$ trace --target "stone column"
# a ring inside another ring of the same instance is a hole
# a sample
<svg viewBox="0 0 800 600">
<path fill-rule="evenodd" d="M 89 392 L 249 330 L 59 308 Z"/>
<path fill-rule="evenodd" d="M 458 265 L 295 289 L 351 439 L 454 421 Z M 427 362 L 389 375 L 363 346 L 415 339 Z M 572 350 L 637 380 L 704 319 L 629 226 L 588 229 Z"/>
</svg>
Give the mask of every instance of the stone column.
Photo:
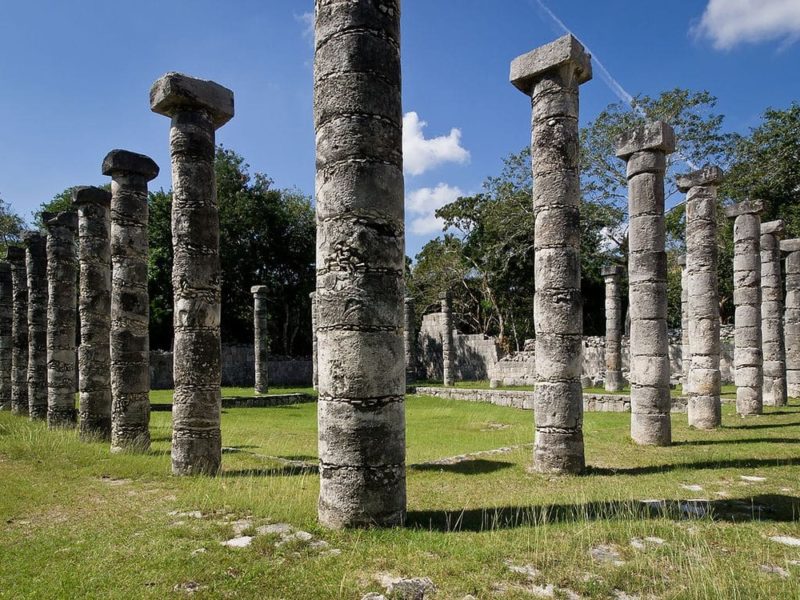
<svg viewBox="0 0 800 600">
<path fill-rule="evenodd" d="M 78 213 L 78 254 L 80 269 L 79 290 L 80 340 L 78 352 L 79 390 L 79 436 L 84 441 L 102 440 L 111 441 L 111 417 L 112 399 L 110 379 L 110 318 L 111 284 L 110 217 L 111 193 L 104 189 L 95 187 L 78 187 L 73 190 L 73 203 Z"/>
<path fill-rule="evenodd" d="M 77 214 L 73 212 L 60 212 L 45 222 L 47 233 L 47 278 L 48 282 L 47 343 L 47 365 L 48 399 L 47 424 L 49 428 L 73 427 L 78 419 L 75 407 L 76 375 L 76 332 L 77 264 L 75 246 L 78 221 Z"/>
<path fill-rule="evenodd" d="M 635 443 L 664 446 L 671 444 L 671 412 L 669 346 L 667 334 L 667 270 L 665 246 L 664 197 L 664 176 L 666 168 L 666 155 L 675 150 L 674 132 L 668 124 L 658 121 L 637 128 L 622 136 L 618 142 L 617 156 L 626 161 L 629 196 L 629 301 L 631 322 L 630 328 L 631 436 Z"/>
<path fill-rule="evenodd" d="M 25 416 L 29 415 L 27 377 L 28 345 L 28 324 L 27 320 L 28 302 L 27 273 L 24 249 L 19 247 L 7 247 L 6 259 L 10 264 L 12 280 L 12 343 L 11 366 L 11 410 L 13 414 Z"/>
<path fill-rule="evenodd" d="M 780 241 L 780 250 L 785 253 L 786 289 L 784 316 L 784 335 L 786 367 L 787 395 L 793 398 L 800 398 L 800 238 Z"/>
<path fill-rule="evenodd" d="M 623 267 L 616 265 L 607 265 L 602 268 L 601 274 L 605 282 L 605 315 L 606 319 L 605 358 L 606 368 L 604 384 L 605 390 L 611 392 L 616 392 L 623 389 L 622 367 L 622 351 L 621 342 L 623 325 L 622 320 L 622 307 L 621 278 L 624 272 Z"/>
<path fill-rule="evenodd" d="M 444 386 L 451 386 L 454 384 L 455 372 L 455 353 L 453 333 L 452 306 L 451 296 L 449 292 L 443 292 L 440 296 L 441 307 L 442 347 L 443 383 Z"/>
<path fill-rule="evenodd" d="M 741 202 L 725 209 L 726 217 L 735 219 L 733 231 L 734 251 L 734 263 L 733 267 L 734 287 L 735 322 L 734 341 L 735 345 L 734 356 L 735 380 L 737 388 L 737 412 L 743 416 L 762 414 L 763 410 L 763 390 L 761 316 L 760 214 L 763 209 L 763 202 L 759 200 Z"/>
<path fill-rule="evenodd" d="M 23 234 L 26 258 L 28 294 L 28 365 L 27 376 L 29 411 L 32 420 L 46 420 L 48 407 L 47 340 L 48 289 L 46 236 L 38 231 L 28 231 Z M 44 222 L 55 215 L 51 213 L 43 213 L 42 218 Z"/>
<path fill-rule="evenodd" d="M 761 295 L 763 374 L 763 404 L 769 406 L 786 406 L 787 400 L 786 367 L 784 337 L 783 308 L 783 286 L 781 270 L 781 259 L 780 242 L 786 232 L 783 220 L 762 223 L 760 231 L 761 263 Z"/>
<path fill-rule="evenodd" d="M 577 473 L 585 469 L 585 461 L 582 429 L 583 409 L 581 381 L 582 367 L 582 307 L 580 261 L 580 167 L 578 119 L 579 85 L 591 79 L 592 75 L 590 56 L 574 37 L 567 35 L 512 60 L 510 72 L 511 83 L 532 99 L 532 144 L 533 204 L 535 216 L 535 286 L 534 309 L 536 344 L 535 434 L 534 469 L 540 472 Z"/>
<path fill-rule="evenodd" d="M 309 295 L 311 303 L 311 319 L 312 341 L 312 386 L 314 390 L 318 390 L 318 349 L 316 323 L 317 320 L 316 315 L 316 292 L 311 292 Z"/>
<path fill-rule="evenodd" d="M 13 312 L 13 292 L 11 266 L 7 261 L 0 261 L 0 411 L 11 409 L 11 375 L 13 346 L 12 342 Z"/>
<path fill-rule="evenodd" d="M 146 452 L 150 446 L 149 420 L 150 416 L 149 387 L 149 298 L 147 274 L 149 241 L 148 182 L 158 176 L 159 168 L 149 156 L 117 149 L 108 153 L 101 164 L 102 174 L 111 177 L 110 246 L 112 270 L 110 312 L 110 381 L 112 398 L 111 415 L 111 452 Z"/>
<path fill-rule="evenodd" d="M 404 300 L 404 342 L 406 373 L 406 385 L 411 385 L 415 383 L 416 379 L 416 341 L 417 339 L 415 325 L 415 309 L 413 297 L 406 296 Z"/>
<path fill-rule="evenodd" d="M 717 198 L 717 187 L 723 180 L 723 171 L 716 166 L 708 166 L 678 178 L 678 187 L 686 196 L 687 293 L 688 299 L 688 335 L 691 342 L 691 355 L 688 379 L 688 425 L 701 429 L 712 429 L 721 425 L 720 326 L 718 276 Z"/>
<path fill-rule="evenodd" d="M 404 255 L 404 191 L 402 167 L 402 123 L 400 57 L 400 0 L 341 2 L 315 1 L 314 118 L 316 137 L 317 257 L 317 303 L 320 487 L 319 520 L 328 527 L 391 526 L 404 522 L 406 501 L 405 456 L 405 367 L 403 341 Z"/>
<path fill-rule="evenodd" d="M 687 259 L 686 255 L 678 255 L 677 260 L 681 270 L 681 360 L 682 382 L 682 390 L 684 395 L 688 395 L 689 391 L 689 375 L 692 357 L 691 352 L 689 330 L 689 308 L 688 310 L 689 301 L 687 263 Z"/>
<path fill-rule="evenodd" d="M 267 306 L 267 286 L 261 285 L 250 288 L 254 299 L 254 344 L 255 366 L 255 393 L 264 394 L 268 393 L 268 368 L 269 342 L 267 324 L 268 315 Z"/>
<path fill-rule="evenodd" d="M 151 110 L 171 118 L 170 141 L 173 186 L 172 225 L 174 259 L 172 275 L 174 294 L 174 374 L 172 470 L 175 475 L 215 474 L 221 469 L 221 338 L 220 329 L 221 295 L 221 271 L 219 255 L 219 222 L 214 165 L 215 131 L 234 116 L 234 99 L 232 91 L 214 82 L 197 79 L 176 73 L 167 73 L 153 85 L 150 94 Z"/>
</svg>

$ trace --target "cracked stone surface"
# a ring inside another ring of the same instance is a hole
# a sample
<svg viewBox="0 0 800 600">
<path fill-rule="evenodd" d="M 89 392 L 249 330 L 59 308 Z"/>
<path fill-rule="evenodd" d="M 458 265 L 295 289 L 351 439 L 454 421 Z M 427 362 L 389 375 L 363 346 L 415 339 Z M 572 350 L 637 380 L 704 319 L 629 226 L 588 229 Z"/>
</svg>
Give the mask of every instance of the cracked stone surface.
<svg viewBox="0 0 800 600">
<path fill-rule="evenodd" d="M 416 347 L 417 341 L 415 311 L 414 298 L 407 296 L 404 299 L 404 342 L 406 373 L 406 384 L 410 385 L 416 382 L 417 361 L 416 354 Z"/>
<path fill-rule="evenodd" d="M 267 286 L 260 285 L 251 287 L 254 305 L 254 344 L 255 366 L 255 392 L 261 394 L 268 393 L 269 340 L 268 331 Z"/>
<path fill-rule="evenodd" d="M 11 358 L 13 346 L 12 341 L 13 303 L 13 296 L 11 266 L 7 261 L 0 261 L 0 410 L 11 410 Z"/>
<path fill-rule="evenodd" d="M 453 386 L 455 379 L 455 351 L 453 335 L 452 298 L 450 292 L 445 292 L 439 295 L 442 316 L 441 323 L 443 374 L 443 386 Z"/>
<path fill-rule="evenodd" d="M 25 252 L 22 248 L 11 246 L 7 248 L 6 261 L 10 264 L 12 285 L 12 322 L 11 339 L 12 343 L 11 364 L 11 392 L 10 401 L 12 413 L 20 416 L 28 415 L 29 410 L 28 399 L 27 373 L 28 359 L 28 301 L 27 272 L 25 260 Z"/>
<path fill-rule="evenodd" d="M 27 374 L 29 413 L 32 420 L 45 420 L 47 416 L 48 379 L 47 374 L 47 317 L 49 292 L 48 290 L 46 236 L 38 231 L 28 231 L 23 234 L 27 271 L 28 293 L 28 367 Z"/>
<path fill-rule="evenodd" d="M 622 299 L 621 279 L 625 269 L 617 265 L 606 265 L 601 271 L 605 284 L 605 337 L 606 341 L 605 348 L 605 359 L 606 367 L 604 385 L 606 391 L 615 392 L 623 389 L 622 366 L 622 347 L 621 342 L 623 330 Z"/>
<path fill-rule="evenodd" d="M 613 546 L 607 545 L 601 545 L 591 548 L 588 554 L 596 561 L 618 566 L 624 565 L 625 563 L 620 554 Z"/>
<path fill-rule="evenodd" d="M 796 239 L 780 241 L 780 250 L 785 253 L 786 291 L 784 306 L 784 333 L 787 387 L 787 394 L 792 397 L 800 397 L 800 238 Z"/>
<path fill-rule="evenodd" d="M 761 223 L 760 249 L 761 261 L 761 317 L 763 364 L 763 403 L 767 406 L 785 406 L 787 402 L 786 362 L 784 336 L 784 306 L 780 242 L 785 232 L 785 226 L 782 220 Z"/>
</svg>

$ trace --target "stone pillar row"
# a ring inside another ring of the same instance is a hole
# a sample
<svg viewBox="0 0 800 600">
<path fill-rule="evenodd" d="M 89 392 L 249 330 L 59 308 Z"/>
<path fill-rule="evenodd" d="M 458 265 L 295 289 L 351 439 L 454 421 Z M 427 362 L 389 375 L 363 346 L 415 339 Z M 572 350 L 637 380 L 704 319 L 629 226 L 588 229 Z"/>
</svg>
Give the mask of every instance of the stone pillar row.
<svg viewBox="0 0 800 600">
<path fill-rule="evenodd" d="M 34 420 L 43 420 L 47 418 L 48 403 L 47 320 L 49 297 L 47 271 L 46 235 L 38 231 L 28 231 L 23 234 L 23 241 L 25 249 L 27 272 L 28 298 L 28 372 L 27 376 L 28 388 L 29 412 L 30 418 Z M 42 219 L 49 218 L 48 213 L 43 213 Z"/>
<path fill-rule="evenodd" d="M 689 303 L 688 278 L 687 267 L 687 255 L 678 255 L 677 261 L 681 271 L 681 347 L 681 364 L 682 390 L 684 395 L 688 395 L 689 391 L 689 373 L 691 365 L 691 352 L 689 330 L 689 311 L 688 307 Z"/>
<path fill-rule="evenodd" d="M 763 368 L 763 404 L 769 406 L 786 406 L 787 400 L 786 365 L 783 314 L 783 286 L 781 272 L 781 254 L 780 243 L 785 233 L 785 226 L 782 219 L 761 224 L 760 233 L 761 281 L 761 301 Z"/>
<path fill-rule="evenodd" d="M 452 298 L 450 292 L 444 292 L 440 294 L 441 314 L 442 357 L 443 365 L 443 386 L 452 386 L 454 383 L 455 369 L 455 353 L 453 331 L 452 308 Z"/>
<path fill-rule="evenodd" d="M 254 303 L 254 344 L 255 366 L 255 392 L 261 394 L 268 394 L 268 365 L 269 343 L 268 335 L 267 286 L 260 285 L 251 287 Z"/>
<path fill-rule="evenodd" d="M 622 316 L 622 299 L 621 280 L 624 273 L 624 268 L 618 265 L 608 265 L 603 267 L 601 273 L 605 283 L 605 306 L 606 328 L 605 359 L 606 369 L 604 383 L 605 391 L 616 392 L 623 389 L 622 366 L 622 348 L 621 343 L 623 327 Z"/>
<path fill-rule="evenodd" d="M 12 354 L 13 348 L 12 332 L 13 320 L 13 288 L 10 262 L 0 260 L 0 411 L 11 409 Z"/>
<path fill-rule="evenodd" d="M 12 341 L 10 378 L 11 382 L 10 405 L 12 414 L 23 416 L 29 415 L 27 374 L 28 366 L 28 298 L 27 275 L 25 252 L 23 248 L 11 246 L 7 249 L 6 260 L 10 265 L 12 289 L 12 313 L 11 336 Z"/>
<path fill-rule="evenodd" d="M 794 398 L 800 398 L 800 238 L 780 241 L 780 251 L 785 254 L 786 288 L 784 311 L 784 329 L 786 369 L 787 395 Z"/>
</svg>

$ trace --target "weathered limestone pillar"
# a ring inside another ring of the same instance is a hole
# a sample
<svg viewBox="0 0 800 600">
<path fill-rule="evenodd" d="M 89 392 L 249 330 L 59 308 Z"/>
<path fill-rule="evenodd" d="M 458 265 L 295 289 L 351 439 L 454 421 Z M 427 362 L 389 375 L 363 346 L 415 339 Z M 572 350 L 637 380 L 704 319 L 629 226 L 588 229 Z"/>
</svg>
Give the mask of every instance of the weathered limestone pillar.
<svg viewBox="0 0 800 600">
<path fill-rule="evenodd" d="M 786 367 L 787 395 L 793 398 L 800 398 L 800 238 L 780 241 L 780 250 L 785 253 L 786 287 L 784 322 L 784 335 Z"/>
<path fill-rule="evenodd" d="M 579 85 L 591 79 L 592 75 L 590 56 L 573 36 L 567 35 L 512 60 L 510 72 L 511 83 L 532 99 L 532 144 L 533 204 L 535 216 L 535 287 L 534 308 L 536 343 L 535 435 L 534 468 L 538 472 L 575 473 L 585 470 L 585 461 L 582 429 L 583 409 L 581 381 L 582 367 L 582 307 L 580 263 L 580 218 L 579 135 L 578 131 Z"/>
<path fill-rule="evenodd" d="M 734 341 L 735 345 L 734 354 L 735 382 L 737 387 L 737 412 L 743 416 L 762 414 L 763 410 L 763 393 L 761 310 L 760 214 L 763 209 L 763 202 L 759 200 L 741 202 L 725 209 L 726 217 L 735 219 L 733 232 L 734 250 L 734 263 L 733 267 L 734 287 L 735 322 Z"/>
<path fill-rule="evenodd" d="M 763 404 L 769 406 L 785 406 L 787 402 L 786 368 L 784 338 L 783 307 L 783 286 L 781 270 L 781 259 L 780 242 L 786 232 L 783 220 L 762 223 L 760 231 L 761 263 L 761 286 L 762 302 L 761 306 L 762 326 L 763 378 Z"/>
<path fill-rule="evenodd" d="M 46 236 L 38 231 L 28 231 L 23 234 L 26 258 L 28 290 L 28 365 L 27 376 L 29 411 L 30 418 L 36 420 L 46 420 L 48 408 L 47 339 L 48 289 Z M 51 213 L 43 213 L 42 218 L 44 222 L 55 215 Z"/>
<path fill-rule="evenodd" d="M 688 395 L 689 391 L 689 375 L 692 357 L 690 344 L 689 327 L 689 297 L 688 284 L 687 261 L 686 255 L 679 255 L 677 261 L 681 270 L 681 360 L 682 382 L 682 390 L 684 395 Z"/>
<path fill-rule="evenodd" d="M 406 373 L 406 384 L 410 385 L 416 382 L 416 346 L 415 311 L 414 301 L 413 297 L 407 296 L 404 299 L 404 342 Z"/>
<path fill-rule="evenodd" d="M 316 136 L 317 256 L 318 409 L 320 474 L 319 520 L 328 527 L 391 526 L 404 522 L 406 505 L 403 316 L 404 281 L 404 189 L 402 167 L 402 126 L 400 56 L 400 4 L 399 0 L 341 2 L 315 1 L 314 117 Z"/>
<path fill-rule="evenodd" d="M 176 73 L 167 73 L 153 85 L 150 94 L 151 110 L 171 118 L 170 141 L 173 186 L 172 227 L 174 258 L 172 280 L 174 292 L 174 376 L 172 470 L 175 475 L 216 474 L 221 468 L 221 336 L 220 332 L 221 302 L 221 271 L 219 255 L 219 223 L 214 166 L 215 131 L 234 116 L 234 99 L 232 91 L 214 82 L 197 79 Z"/>
<path fill-rule="evenodd" d="M 12 342 L 13 304 L 13 291 L 11 269 L 10 263 L 0 260 L 0 411 L 11 409 L 11 374 L 13 346 Z"/>
<path fill-rule="evenodd" d="M 27 310 L 28 300 L 27 273 L 24 249 L 19 247 L 8 247 L 6 257 L 11 269 L 12 283 L 12 342 L 11 365 L 11 410 L 13 414 L 25 416 L 29 414 L 28 401 L 27 372 L 28 348 L 28 333 Z"/>
<path fill-rule="evenodd" d="M 146 452 L 150 446 L 149 420 L 150 416 L 149 387 L 149 298 L 147 274 L 149 241 L 148 236 L 148 182 L 158 175 L 159 169 L 155 162 L 147 156 L 123 150 L 111 150 L 104 159 L 101 168 L 103 174 L 111 177 L 110 246 L 112 270 L 110 310 L 110 379 L 112 399 L 111 412 L 111 452 Z"/>
<path fill-rule="evenodd" d="M 254 344 L 255 366 L 255 392 L 259 394 L 264 394 L 268 393 L 268 364 L 269 344 L 267 324 L 268 317 L 267 304 L 267 286 L 261 285 L 250 288 L 254 299 Z"/>
<path fill-rule="evenodd" d="M 454 383 L 455 369 L 455 354 L 453 334 L 452 305 L 451 293 L 443 291 L 440 295 L 441 308 L 442 346 L 443 382 L 443 386 L 452 386 Z"/>
<path fill-rule="evenodd" d="M 47 331 L 47 365 L 48 399 L 47 424 L 49 428 L 72 427 L 77 423 L 77 413 L 75 407 L 76 375 L 76 332 L 77 262 L 75 248 L 75 237 L 78 226 L 78 215 L 73 212 L 60 212 L 45 222 L 47 233 L 48 326 Z"/>
<path fill-rule="evenodd" d="M 677 182 L 680 191 L 686 193 L 686 237 L 687 257 L 688 335 L 691 342 L 691 355 L 688 379 L 688 425 L 701 429 L 711 429 L 721 426 L 720 324 L 718 280 L 717 197 L 717 188 L 724 178 L 722 170 L 714 166 L 709 166 L 680 177 Z"/>
<path fill-rule="evenodd" d="M 616 392 L 623 389 L 622 369 L 622 349 L 621 342 L 623 325 L 622 320 L 622 305 L 621 278 L 625 270 L 620 265 L 607 265 L 602 268 L 601 274 L 605 283 L 605 310 L 606 324 L 605 347 L 605 358 L 606 368 L 604 384 L 605 390 L 611 392 Z"/>
<path fill-rule="evenodd" d="M 622 136 L 618 142 L 616 155 L 626 161 L 629 196 L 629 296 L 630 318 L 631 437 L 637 444 L 666 445 L 671 444 L 671 411 L 669 349 L 667 333 L 667 270 L 665 246 L 664 195 L 664 176 L 666 168 L 666 155 L 675 150 L 674 132 L 668 124 L 658 121 L 637 128 Z"/>
<path fill-rule="evenodd" d="M 316 324 L 317 320 L 316 313 L 317 309 L 316 302 L 316 292 L 311 292 L 309 295 L 311 303 L 311 320 L 312 342 L 312 386 L 314 390 L 318 390 L 318 348 Z"/>
<path fill-rule="evenodd" d="M 110 207 L 111 193 L 104 189 L 95 187 L 78 187 L 73 190 L 73 201 L 78 213 L 78 256 L 80 268 L 79 290 L 80 340 L 78 352 L 79 390 L 79 436 L 84 441 L 100 440 L 111 441 L 111 417 L 112 399 L 110 379 L 110 314 L 111 292 Z"/>
</svg>

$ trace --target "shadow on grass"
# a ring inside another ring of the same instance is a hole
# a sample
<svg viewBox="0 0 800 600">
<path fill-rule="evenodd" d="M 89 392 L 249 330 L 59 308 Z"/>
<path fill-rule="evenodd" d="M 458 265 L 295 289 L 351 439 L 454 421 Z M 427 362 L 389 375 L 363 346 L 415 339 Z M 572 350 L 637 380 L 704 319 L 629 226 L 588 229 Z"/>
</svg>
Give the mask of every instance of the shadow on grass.
<svg viewBox="0 0 800 600">
<path fill-rule="evenodd" d="M 579 504 L 535 506 L 510 506 L 449 511 L 410 511 L 407 515 L 405 527 L 416 529 L 422 529 L 443 532 L 478 532 L 561 523 L 615 520 L 635 520 L 665 518 L 674 520 L 703 519 L 731 522 L 763 521 L 784 522 L 794 521 L 800 511 L 800 498 L 782 495 L 761 495 L 737 499 L 690 501 L 668 500 L 638 501 L 639 500 L 598 502 Z"/>
<path fill-rule="evenodd" d="M 682 470 L 734 469 L 748 469 L 762 467 L 771 467 L 800 465 L 800 458 L 765 458 L 757 459 L 733 459 L 714 461 L 703 461 L 684 463 L 615 468 L 588 466 L 583 476 L 596 475 L 643 475 L 661 473 Z"/>
<path fill-rule="evenodd" d="M 730 426 L 730 425 L 723 426 L 723 429 L 741 430 L 762 429 L 767 429 L 791 427 L 795 427 L 800 426 L 800 422 L 792 422 L 790 423 L 780 423 L 774 424 L 756 423 Z"/>
<path fill-rule="evenodd" d="M 259 477 L 302 476 L 300 475 L 314 474 L 318 474 L 318 466 L 314 465 L 284 465 L 286 466 L 264 468 L 244 469 L 228 471 L 224 471 L 220 476 L 226 478 Z"/>
<path fill-rule="evenodd" d="M 773 438 L 767 437 L 763 438 L 729 439 L 709 440 L 674 441 L 672 445 L 677 446 L 697 446 L 739 444 L 770 443 L 776 443 L 793 444 L 800 443 L 800 438 L 781 438 L 777 437 Z"/>
<path fill-rule="evenodd" d="M 439 464 L 431 463 L 413 464 L 408 466 L 409 470 L 419 471 L 424 472 L 428 471 L 453 473 L 458 474 L 469 475 L 484 474 L 494 472 L 512 467 L 514 463 L 502 461 L 494 461 L 483 459 L 476 459 L 474 460 L 467 460 L 452 464 Z"/>
</svg>

